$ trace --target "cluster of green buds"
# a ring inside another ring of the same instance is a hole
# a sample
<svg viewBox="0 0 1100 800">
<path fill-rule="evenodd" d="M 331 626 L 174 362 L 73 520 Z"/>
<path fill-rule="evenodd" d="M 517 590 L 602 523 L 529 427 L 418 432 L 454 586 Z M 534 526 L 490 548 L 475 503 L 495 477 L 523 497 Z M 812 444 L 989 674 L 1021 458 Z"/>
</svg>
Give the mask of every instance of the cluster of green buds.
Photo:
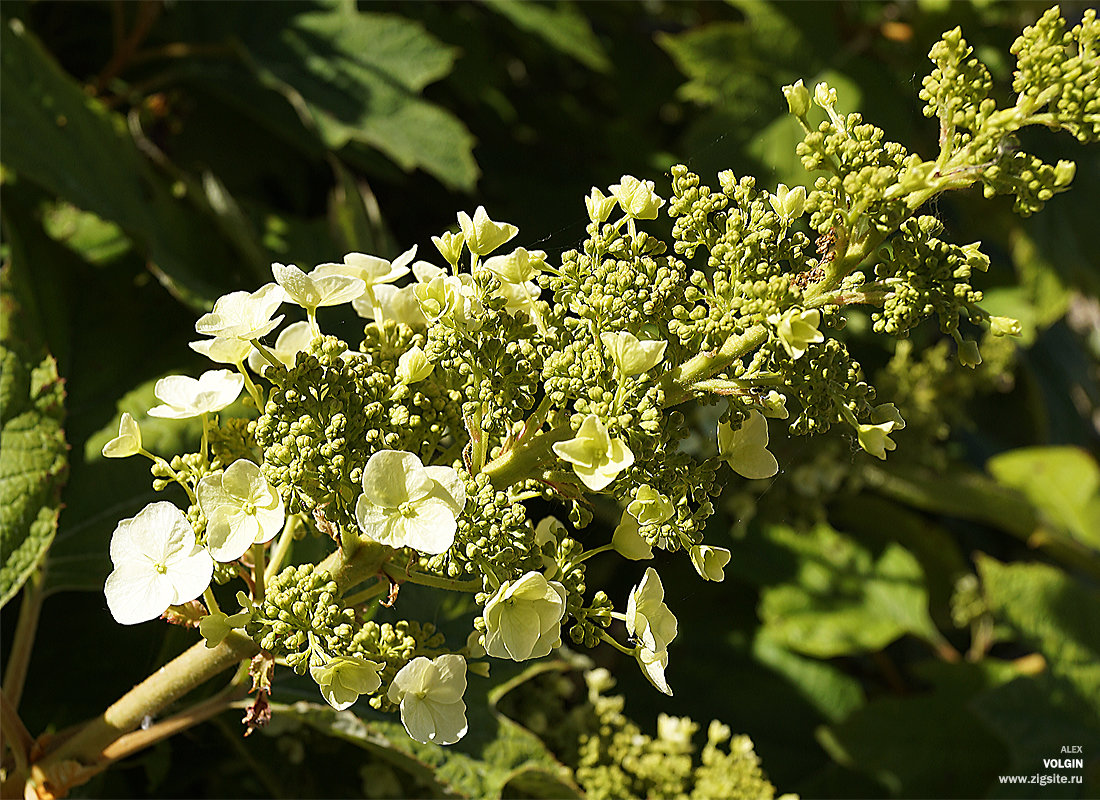
<svg viewBox="0 0 1100 800">
<path fill-rule="evenodd" d="M 820 174 L 811 186 L 759 188 L 753 178 L 722 172 L 714 189 L 681 165 L 672 170 L 671 196 L 663 199 L 652 182 L 628 176 L 587 196 L 587 239 L 555 261 L 543 251 L 508 246 L 519 230 L 479 209 L 433 240 L 439 263 L 417 260 L 415 246 L 392 261 L 358 252 L 310 271 L 274 263 L 272 282 L 256 291 L 226 294 L 197 322 L 194 349 L 227 368 L 159 381 L 152 416 L 203 419 L 199 452 L 169 463 L 143 449 L 139 427 L 127 413 L 104 455 L 151 457 L 157 489 L 176 483 L 190 501 L 185 510 L 163 500 L 120 523 L 110 546 L 114 570 L 104 588 L 112 615 L 125 625 L 149 620 L 201 597 L 206 610 L 199 630 L 212 646 L 236 629 L 298 674 L 310 673 L 327 702 L 342 710 L 364 695 L 375 708 L 398 711 L 412 738 L 448 744 L 464 736 L 466 674 L 486 675 L 491 658 L 521 661 L 546 656 L 568 636 L 579 646 L 609 645 L 633 657 L 654 688 L 673 694 L 666 672 L 678 625 L 660 579 L 661 553 L 682 551 L 702 580 L 721 581 L 731 553 L 703 537 L 723 482 L 769 480 L 781 467 L 768 446 L 779 420 L 791 436 L 822 432 L 839 423 L 866 453 L 884 460 L 905 420 L 894 404 L 880 404 L 845 345 L 831 333 L 843 327 L 845 305 L 870 306 L 876 333 L 900 337 L 929 317 L 957 342 L 959 360 L 972 367 L 982 358 L 962 327 L 1014 333 L 1012 321 L 988 316 L 970 280 L 990 263 L 977 245 L 945 242 L 939 221 L 918 211 L 940 192 L 981 183 L 987 194 L 1010 193 L 1025 214 L 1068 185 L 1073 165 L 1045 166 L 1011 146 L 1012 134 L 1027 124 L 1066 129 L 1085 142 L 1097 138 L 1098 26 L 1092 11 L 1070 32 L 1052 10 L 1017 42 L 1019 98 L 1014 108 L 999 110 L 988 96 L 988 76 L 957 31 L 949 32 L 930 54 L 936 66 L 921 93 L 941 127 L 941 153 L 931 162 L 908 152 L 856 114 L 839 114 L 837 93 L 826 85 L 784 87 L 791 112 L 805 127 L 799 153 L 808 172 Z M 368 618 L 377 603 L 401 614 L 400 586 L 404 582 L 471 594 L 481 610 L 459 647 L 414 620 L 382 627 Z M 625 598 L 586 584 L 585 561 L 603 555 L 648 563 Z M 322 332 L 317 310 L 343 304 L 363 318 L 363 339 L 352 345 Z M 587 529 L 597 495 L 617 504 L 622 515 L 608 542 Z M 317 564 L 292 565 L 295 541 L 310 532 L 331 541 L 330 554 Z M 720 421 L 702 437 L 680 406 L 721 404 Z M 240 580 L 239 613 L 220 611 L 209 582 Z M 532 501 L 559 503 L 569 524 L 527 516 Z M 218 419 L 245 392 L 254 419 Z M 645 229 L 663 213 L 673 224 L 669 243 Z M 302 309 L 305 318 L 282 327 L 285 304 Z"/>
</svg>

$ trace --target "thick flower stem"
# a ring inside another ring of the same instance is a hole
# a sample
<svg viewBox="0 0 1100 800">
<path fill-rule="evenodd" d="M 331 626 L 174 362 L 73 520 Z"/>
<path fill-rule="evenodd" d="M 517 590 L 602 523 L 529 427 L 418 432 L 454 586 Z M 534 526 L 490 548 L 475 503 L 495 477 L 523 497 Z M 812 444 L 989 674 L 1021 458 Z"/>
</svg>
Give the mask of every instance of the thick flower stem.
<svg viewBox="0 0 1100 800">
<path fill-rule="evenodd" d="M 767 327 L 758 324 L 753 326 L 740 335 L 731 336 L 716 352 L 700 353 L 675 369 L 671 370 L 664 376 L 665 394 L 664 408 L 672 407 L 686 401 L 692 396 L 691 385 L 703 380 L 711 378 L 725 369 L 737 359 L 757 348 L 767 340 Z"/>
<path fill-rule="evenodd" d="M 47 753 L 31 766 L 31 775 L 13 775 L 6 783 L 5 796 L 12 787 L 11 783 L 21 778 L 32 782 L 32 790 L 41 796 L 63 796 L 71 787 L 84 782 L 97 772 L 100 764 L 120 739 L 138 727 L 146 716 L 153 715 L 211 678 L 242 660 L 253 656 L 260 651 L 253 641 L 240 634 L 230 633 L 217 648 L 207 648 L 204 642 L 197 643 L 128 692 L 111 706 L 99 717 L 88 722 L 52 750 L 47 746 Z"/>
<path fill-rule="evenodd" d="M 458 580 L 450 579 L 439 576 L 409 571 L 394 564 L 388 562 L 383 564 L 383 571 L 391 578 L 399 582 L 408 582 L 445 590 L 472 593 L 481 591 L 483 584 L 481 579 Z"/>
<path fill-rule="evenodd" d="M 567 423 L 546 431 L 542 431 L 485 465 L 483 472 L 489 475 L 491 482 L 498 488 L 508 486 L 536 475 L 536 467 L 554 444 L 572 437 L 574 433 Z"/>
</svg>

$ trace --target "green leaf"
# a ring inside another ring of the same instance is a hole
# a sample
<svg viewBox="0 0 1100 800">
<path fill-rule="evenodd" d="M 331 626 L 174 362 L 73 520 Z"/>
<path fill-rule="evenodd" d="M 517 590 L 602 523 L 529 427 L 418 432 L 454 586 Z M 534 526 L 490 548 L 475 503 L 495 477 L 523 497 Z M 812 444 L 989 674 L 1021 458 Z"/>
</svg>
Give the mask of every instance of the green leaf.
<svg viewBox="0 0 1100 800">
<path fill-rule="evenodd" d="M 498 798 L 522 792 L 525 797 L 572 798 L 581 796 L 570 769 L 560 763 L 537 736 L 500 712 L 496 705 L 504 695 L 543 672 L 570 669 L 565 662 L 550 660 L 525 666 L 494 663 L 494 683 L 470 674 L 465 697 L 469 731 L 459 743 L 445 747 L 417 742 L 410 738 L 400 723 L 368 711 L 369 717 L 359 717 L 350 710 L 338 712 L 326 705 L 302 701 L 280 708 L 280 713 L 291 714 L 320 732 L 346 740 L 387 760 L 391 766 L 404 771 L 450 796 L 473 798 Z"/>
<path fill-rule="evenodd" d="M 1043 796 L 1072 797 L 1092 797 L 1100 790 L 1100 708 L 1100 630 L 1095 623 L 1100 616 L 1100 591 L 1084 586 L 1059 569 L 1045 564 L 1004 564 L 983 555 L 976 562 L 987 601 L 994 616 L 1014 630 L 1023 641 L 1039 650 L 1048 668 L 1037 675 L 1021 677 L 976 699 L 976 708 L 1012 752 L 1014 770 L 1031 773 L 1044 771 L 1042 758 L 1063 758 L 1062 745 L 1081 745 L 1086 760 L 1084 785 L 1047 786 Z M 1015 794 L 1006 791 L 1001 796 L 1035 796 L 1034 791 Z"/>
<path fill-rule="evenodd" d="M 825 719 L 836 722 L 842 720 L 864 703 L 864 695 L 860 682 L 828 663 L 805 657 L 792 652 L 772 639 L 768 628 L 763 628 L 753 641 L 752 652 L 756 659 L 790 681 L 798 695 L 820 713 Z"/>
<path fill-rule="evenodd" d="M 557 3 L 551 6 L 522 0 L 487 0 L 486 4 L 489 8 L 507 19 L 518 28 L 532 33 L 543 39 L 547 44 L 592 69 L 601 72 L 610 72 L 611 62 L 587 20 L 572 3 Z"/>
<path fill-rule="evenodd" d="M 34 301 L 24 276 L 27 262 L 17 240 L 13 242 L 13 259 L 0 270 L 0 551 L 4 560 L 0 566 L 0 607 L 13 597 L 37 567 L 54 539 L 60 508 L 60 494 L 67 475 L 67 444 L 62 426 L 64 419 L 64 384 L 58 375 L 56 362 L 46 348 L 37 322 Z"/>
<path fill-rule="evenodd" d="M 284 94 L 308 119 L 331 150 L 362 144 L 377 149 L 406 170 L 422 168 L 449 186 L 469 190 L 475 185 L 479 172 L 472 153 L 474 140 L 462 122 L 445 110 L 419 97 L 423 87 L 450 72 L 455 51 L 432 38 L 419 24 L 393 15 L 359 12 L 345 5 L 326 11 L 303 13 L 274 35 L 260 27 L 245 42 L 260 81 Z"/>
<path fill-rule="evenodd" d="M 936 471 L 921 467 L 890 465 L 884 467 L 869 465 L 867 469 L 870 484 L 880 493 L 926 511 L 987 523 L 1018 535 L 1027 536 L 1035 530 L 1036 516 L 1031 504 L 1015 492 L 997 484 L 988 477 L 976 471 L 956 468 L 945 471 Z"/>
<path fill-rule="evenodd" d="M 579 797 L 579 792 L 572 781 L 569 770 L 557 762 L 534 735 L 503 717 L 495 739 L 481 753 L 481 758 L 467 754 L 456 748 L 416 742 L 410 738 L 400 723 L 387 720 L 362 720 L 349 710 L 338 712 L 326 705 L 300 701 L 278 711 L 291 714 L 318 731 L 342 739 L 383 758 L 393 766 L 431 785 L 437 785 L 448 796 L 471 798 L 500 798 L 507 786 L 519 783 L 527 791 L 541 787 L 546 791 L 531 796 L 556 798 Z"/>
<path fill-rule="evenodd" d="M 889 789 L 891 795 L 902 797 L 984 797 L 989 785 L 1007 764 L 1007 753 L 996 736 L 967 707 L 968 700 L 980 691 L 1004 682 L 1015 673 L 1010 666 L 994 661 L 978 664 L 930 662 L 918 666 L 915 673 L 930 687 L 907 696 L 878 698 L 857 711 L 841 724 L 818 729 L 818 741 L 838 763 L 875 778 Z"/>
<path fill-rule="evenodd" d="M 1073 447 L 1037 447 L 1017 449 L 997 455 L 987 462 L 987 470 L 1003 485 L 1020 491 L 1055 524 L 1080 541 L 1100 551 L 1100 467 L 1092 456 L 1085 450 Z"/>
<path fill-rule="evenodd" d="M 878 650 L 907 633 L 935 642 L 941 638 L 928 613 L 928 597 L 920 564 L 912 554 L 894 542 L 876 553 L 850 537 L 821 524 L 806 533 L 782 526 L 772 526 L 767 534 L 800 557 L 794 580 L 762 590 L 759 612 L 769 637 L 792 651 L 823 658 Z"/>
<path fill-rule="evenodd" d="M 223 238 L 211 235 L 211 228 L 223 225 L 200 190 L 189 189 L 186 182 L 173 182 L 151 166 L 128 133 L 123 119 L 83 92 L 17 18 L 0 25 L 0 136 L 4 137 L 3 162 L 16 173 L 99 218 L 116 224 L 150 256 L 155 274 L 172 293 L 196 309 L 206 310 L 220 293 L 226 265 L 250 264 L 257 276 L 266 275 L 267 265 L 241 258 L 255 255 L 230 248 Z"/>
</svg>

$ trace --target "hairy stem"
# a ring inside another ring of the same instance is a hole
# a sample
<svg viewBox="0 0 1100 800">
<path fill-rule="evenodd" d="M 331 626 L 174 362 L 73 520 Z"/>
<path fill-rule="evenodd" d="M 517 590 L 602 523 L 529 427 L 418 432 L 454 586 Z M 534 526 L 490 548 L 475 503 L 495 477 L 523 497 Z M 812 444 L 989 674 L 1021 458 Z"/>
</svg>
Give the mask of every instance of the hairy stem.
<svg viewBox="0 0 1100 800">
<path fill-rule="evenodd" d="M 735 360 L 757 348 L 767 340 L 767 327 L 758 323 L 739 335 L 732 335 L 717 351 L 698 354 L 683 364 L 666 373 L 663 379 L 665 386 L 665 400 L 664 407 L 672 407 L 692 398 L 691 385 L 713 377 L 731 365 Z"/>
<path fill-rule="evenodd" d="M 203 642 L 197 643 L 136 686 L 111 706 L 99 717 L 84 725 L 82 729 L 40 763 L 70 759 L 93 764 L 108 746 L 125 734 L 137 728 L 146 716 L 154 714 L 206 681 L 245 658 L 250 658 L 260 651 L 255 643 L 243 635 L 230 632 L 219 646 L 211 649 Z"/>
</svg>

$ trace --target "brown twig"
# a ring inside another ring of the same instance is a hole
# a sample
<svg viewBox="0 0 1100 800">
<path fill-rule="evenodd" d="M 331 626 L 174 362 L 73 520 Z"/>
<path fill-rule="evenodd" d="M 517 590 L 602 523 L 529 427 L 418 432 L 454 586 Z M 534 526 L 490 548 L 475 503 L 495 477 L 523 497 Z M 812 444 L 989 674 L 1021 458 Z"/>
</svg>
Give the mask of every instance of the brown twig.
<svg viewBox="0 0 1100 800">
<path fill-rule="evenodd" d="M 128 66 L 142 41 L 147 37 L 152 27 L 164 7 L 159 0 L 143 0 L 139 5 L 134 25 L 129 34 L 117 44 L 110 60 L 95 78 L 94 87 L 96 95 L 102 93 L 106 86 Z"/>
</svg>

